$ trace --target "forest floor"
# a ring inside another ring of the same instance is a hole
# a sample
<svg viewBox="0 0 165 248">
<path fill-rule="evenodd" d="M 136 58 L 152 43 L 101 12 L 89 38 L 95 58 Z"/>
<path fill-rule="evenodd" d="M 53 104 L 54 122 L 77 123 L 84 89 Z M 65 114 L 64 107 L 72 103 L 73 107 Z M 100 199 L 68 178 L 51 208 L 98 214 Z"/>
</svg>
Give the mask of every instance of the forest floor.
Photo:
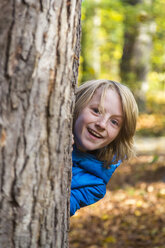
<svg viewBox="0 0 165 248">
<path fill-rule="evenodd" d="M 107 188 L 107 192 L 105 198 L 93 205 L 84 208 L 78 211 L 70 220 L 70 232 L 69 236 L 70 240 L 70 248 L 165 248 L 165 152 L 163 153 L 165 145 L 164 140 L 160 139 L 160 143 L 156 138 L 157 145 L 154 146 L 154 140 L 137 140 L 137 146 L 139 155 L 128 163 L 122 164 L 115 173 L 109 183 Z M 148 143 L 148 147 L 154 147 L 148 151 L 144 149 L 146 143 Z"/>
</svg>

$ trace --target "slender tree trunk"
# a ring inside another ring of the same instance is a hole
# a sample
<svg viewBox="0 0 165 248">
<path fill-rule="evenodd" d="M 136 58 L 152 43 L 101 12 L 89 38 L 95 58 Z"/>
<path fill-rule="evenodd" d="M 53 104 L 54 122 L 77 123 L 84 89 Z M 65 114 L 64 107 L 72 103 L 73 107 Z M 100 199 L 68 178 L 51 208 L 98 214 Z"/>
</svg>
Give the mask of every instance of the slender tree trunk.
<svg viewBox="0 0 165 248">
<path fill-rule="evenodd" d="M 121 64 L 121 73 L 122 81 L 129 85 L 133 90 L 136 96 L 138 103 L 139 108 L 141 111 L 145 111 L 146 97 L 146 92 L 148 88 L 148 81 L 147 77 L 150 69 L 150 59 L 152 48 L 152 38 L 154 30 L 154 23 L 151 17 L 150 11 L 152 4 L 152 0 L 127 0 L 126 2 L 131 6 L 135 13 L 134 12 L 130 18 L 131 13 L 129 9 L 128 15 L 126 18 L 125 27 L 126 25 L 125 33 L 125 37 L 123 53 Z"/>
<path fill-rule="evenodd" d="M 68 247 L 67 233 L 69 224 L 69 202 L 71 171 L 71 141 L 72 119 L 74 89 L 77 78 L 78 64 L 80 45 L 80 20 L 81 0 L 9 0 L 0 0 L 0 7 L 0 191 L 0 248 L 7 248 L 42 247 L 46 248 L 53 247 L 59 248 Z"/>
</svg>

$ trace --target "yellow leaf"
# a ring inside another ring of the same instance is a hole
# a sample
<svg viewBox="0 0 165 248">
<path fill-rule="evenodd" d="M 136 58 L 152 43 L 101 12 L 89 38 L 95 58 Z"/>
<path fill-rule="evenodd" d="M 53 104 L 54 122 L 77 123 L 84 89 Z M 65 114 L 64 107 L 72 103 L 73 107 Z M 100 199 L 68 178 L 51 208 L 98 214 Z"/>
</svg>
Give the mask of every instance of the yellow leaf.
<svg viewBox="0 0 165 248">
<path fill-rule="evenodd" d="M 134 216 L 141 216 L 141 212 L 139 210 L 135 210 L 134 214 L 136 215 Z"/>
<path fill-rule="evenodd" d="M 141 207 L 143 204 L 144 203 L 140 200 L 138 200 L 136 204 L 137 207 Z"/>
<path fill-rule="evenodd" d="M 104 243 L 111 243 L 115 244 L 116 242 L 116 238 L 112 236 L 108 236 L 104 241 Z"/>
<path fill-rule="evenodd" d="M 109 215 L 107 214 L 103 214 L 101 217 L 101 219 L 105 221 L 109 219 Z"/>
</svg>

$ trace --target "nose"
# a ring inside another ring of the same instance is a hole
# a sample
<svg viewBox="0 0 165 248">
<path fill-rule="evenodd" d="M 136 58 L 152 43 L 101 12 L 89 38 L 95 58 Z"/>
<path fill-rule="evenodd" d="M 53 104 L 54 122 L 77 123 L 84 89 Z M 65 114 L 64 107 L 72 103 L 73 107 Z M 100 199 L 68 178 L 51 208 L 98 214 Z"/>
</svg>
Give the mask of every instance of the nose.
<svg viewBox="0 0 165 248">
<path fill-rule="evenodd" d="M 97 128 L 104 129 L 106 128 L 106 122 L 107 122 L 105 117 L 103 116 L 99 116 L 101 117 L 97 120 L 96 125 Z"/>
</svg>

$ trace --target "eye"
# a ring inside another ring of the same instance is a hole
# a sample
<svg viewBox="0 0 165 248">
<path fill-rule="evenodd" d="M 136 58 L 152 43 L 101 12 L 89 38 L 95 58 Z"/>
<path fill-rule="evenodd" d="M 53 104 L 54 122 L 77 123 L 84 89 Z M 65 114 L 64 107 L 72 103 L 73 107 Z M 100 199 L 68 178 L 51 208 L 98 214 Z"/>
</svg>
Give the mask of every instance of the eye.
<svg viewBox="0 0 165 248">
<path fill-rule="evenodd" d="M 99 114 L 100 112 L 98 108 L 94 108 L 92 109 L 94 113 Z"/>
<path fill-rule="evenodd" d="M 119 122 L 117 120 L 113 119 L 112 118 L 111 122 L 113 125 L 118 126 L 119 126 Z"/>
</svg>

